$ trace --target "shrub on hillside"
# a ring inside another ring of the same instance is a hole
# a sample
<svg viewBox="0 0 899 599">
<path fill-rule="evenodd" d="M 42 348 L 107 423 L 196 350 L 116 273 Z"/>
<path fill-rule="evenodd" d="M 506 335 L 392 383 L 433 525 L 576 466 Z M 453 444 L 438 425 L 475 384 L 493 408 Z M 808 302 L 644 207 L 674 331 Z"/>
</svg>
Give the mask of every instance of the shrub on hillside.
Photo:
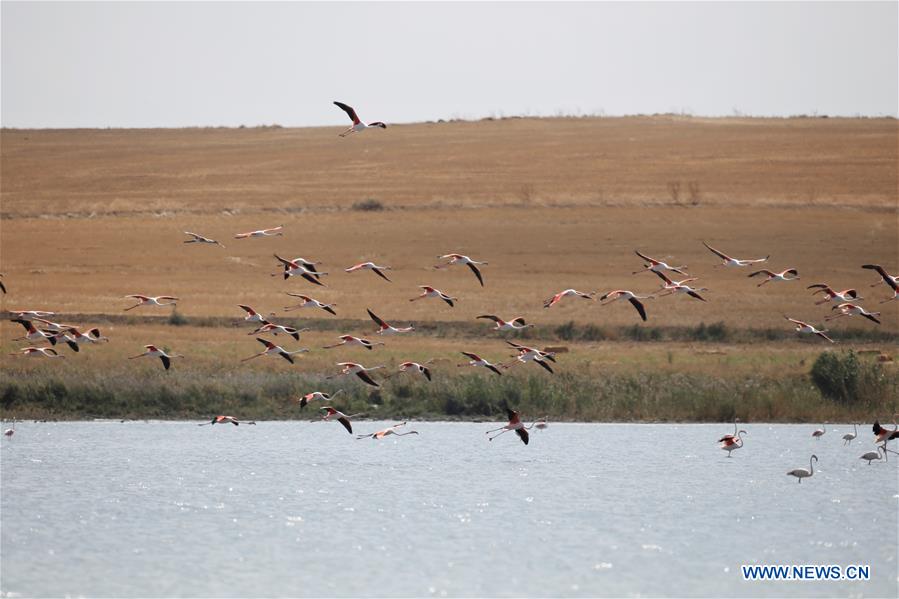
<svg viewBox="0 0 899 599">
<path fill-rule="evenodd" d="M 850 350 L 846 352 L 823 352 L 815 361 L 811 370 L 812 381 L 824 397 L 842 403 L 852 403 L 875 400 L 879 396 L 885 393 L 887 387 L 882 368 L 878 363 L 860 361 L 856 352 Z"/>
</svg>

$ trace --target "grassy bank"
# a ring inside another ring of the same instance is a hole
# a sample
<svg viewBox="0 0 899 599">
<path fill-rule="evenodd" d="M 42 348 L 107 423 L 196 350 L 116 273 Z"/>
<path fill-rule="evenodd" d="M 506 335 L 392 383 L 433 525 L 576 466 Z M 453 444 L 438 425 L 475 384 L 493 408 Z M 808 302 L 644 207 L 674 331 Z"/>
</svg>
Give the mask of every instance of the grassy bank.
<svg viewBox="0 0 899 599">
<path fill-rule="evenodd" d="M 501 377 L 472 373 L 443 377 L 431 383 L 410 375 L 397 376 L 376 389 L 364 386 L 355 380 L 327 380 L 321 375 L 243 371 L 214 376 L 185 369 L 168 372 L 82 374 L 76 377 L 52 372 L 31 373 L 28 377 L 8 376 L 0 385 L 0 403 L 3 419 L 76 419 L 105 418 L 200 419 L 223 413 L 247 419 L 297 419 L 317 417 L 317 404 L 301 410 L 295 400 L 311 390 L 344 391 L 331 402 L 345 413 L 363 413 L 369 418 L 468 419 L 472 420 L 500 418 L 506 405 L 519 409 L 530 418 L 546 415 L 553 420 L 594 421 L 730 421 L 736 416 L 745 421 L 791 422 L 864 420 L 899 411 L 899 375 L 872 365 L 873 370 L 848 402 L 826 398 L 808 375 L 729 377 L 680 372 L 618 373 L 596 376 L 565 372 L 554 375 L 521 370 Z"/>
</svg>

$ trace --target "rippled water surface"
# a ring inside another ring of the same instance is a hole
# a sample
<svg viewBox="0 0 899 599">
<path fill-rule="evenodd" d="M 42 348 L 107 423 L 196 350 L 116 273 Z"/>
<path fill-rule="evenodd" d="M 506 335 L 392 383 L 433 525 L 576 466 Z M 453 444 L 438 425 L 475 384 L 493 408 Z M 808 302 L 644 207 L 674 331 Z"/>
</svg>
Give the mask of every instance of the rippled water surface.
<svg viewBox="0 0 899 599">
<path fill-rule="evenodd" d="M 522 596 L 670 595 L 685 596 L 897 596 L 899 456 L 868 466 L 857 457 L 874 446 L 868 426 L 849 449 L 840 444 L 845 427 L 832 428 L 821 440 L 810 439 L 811 426 L 749 424 L 745 447 L 728 460 L 715 442 L 731 425 L 643 425 L 555 424 L 533 434 L 526 447 L 511 432 L 487 443 L 484 433 L 491 424 L 415 423 L 420 436 L 355 441 L 337 423 L 265 422 L 255 426 L 205 426 L 181 422 L 19 423 L 14 438 L 2 440 L 2 592 L 14 596 Z M 751 583 L 742 579 L 741 564 L 871 564 L 871 581 Z M 784 472 L 807 465 L 812 452 L 820 457 L 814 477 L 799 484 Z M 357 432 L 373 432 L 384 423 L 356 422 Z"/>
</svg>

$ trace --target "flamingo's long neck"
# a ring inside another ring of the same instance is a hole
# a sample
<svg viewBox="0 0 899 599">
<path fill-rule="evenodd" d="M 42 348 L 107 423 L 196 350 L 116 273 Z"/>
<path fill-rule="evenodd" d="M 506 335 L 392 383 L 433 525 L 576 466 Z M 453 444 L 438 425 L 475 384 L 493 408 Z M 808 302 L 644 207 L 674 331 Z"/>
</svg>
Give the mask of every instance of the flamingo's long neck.
<svg viewBox="0 0 899 599">
<path fill-rule="evenodd" d="M 811 457 L 810 460 L 810 475 L 814 475 L 813 460 Z"/>
</svg>

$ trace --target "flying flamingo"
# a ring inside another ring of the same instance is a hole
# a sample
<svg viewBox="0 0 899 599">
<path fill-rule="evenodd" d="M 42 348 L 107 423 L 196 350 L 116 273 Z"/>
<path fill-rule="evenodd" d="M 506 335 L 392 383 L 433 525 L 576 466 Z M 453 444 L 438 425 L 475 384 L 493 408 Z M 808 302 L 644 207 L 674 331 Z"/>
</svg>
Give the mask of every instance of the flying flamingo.
<svg viewBox="0 0 899 599">
<path fill-rule="evenodd" d="M 860 315 L 871 321 L 881 325 L 881 321 L 875 317 L 880 316 L 880 312 L 868 312 L 863 308 L 854 304 L 848 303 L 843 303 L 833 307 L 832 310 L 839 310 L 839 313 L 831 316 L 825 317 L 825 321 L 833 320 L 845 316 Z"/>
<path fill-rule="evenodd" d="M 573 289 L 567 289 L 556 294 L 550 298 L 544 301 L 543 306 L 545 308 L 549 308 L 558 303 L 565 297 L 574 296 L 589 300 L 593 300 L 596 293 L 595 291 L 588 293 L 581 292 Z"/>
<path fill-rule="evenodd" d="M 69 328 L 70 328 L 76 325 L 73 325 L 58 323 L 42 318 L 34 317 L 33 320 L 42 323 L 44 328 L 45 332 L 51 332 L 56 333 L 65 332 Z"/>
<path fill-rule="evenodd" d="M 458 364 L 459 367 L 468 365 L 473 366 L 484 366 L 498 375 L 502 375 L 502 374 L 495 364 L 493 364 L 473 353 L 465 352 L 460 352 L 471 360 L 466 364 Z"/>
<path fill-rule="evenodd" d="M 872 264 L 862 265 L 862 268 L 874 270 L 881 276 L 883 283 L 890 287 L 894 293 L 893 297 L 883 302 L 895 300 L 899 295 L 899 276 L 893 276 L 888 274 L 884 268 L 879 265 Z M 871 285 L 872 288 L 880 284 L 879 280 L 878 282 Z"/>
<path fill-rule="evenodd" d="M 438 258 L 444 260 L 449 259 L 449 262 L 445 264 L 439 264 L 434 267 L 436 269 L 446 268 L 446 267 L 457 264 L 469 266 L 468 267 L 474 274 L 483 288 L 484 282 L 480 270 L 476 267 L 479 265 L 488 265 L 488 262 L 476 261 L 465 255 L 455 253 L 438 256 Z"/>
<path fill-rule="evenodd" d="M 245 321 L 250 322 L 267 323 L 266 318 L 249 306 L 245 305 L 237 305 L 246 312 L 247 312 L 247 316 L 243 318 Z M 275 314 L 273 312 L 268 315 L 273 317 Z"/>
<path fill-rule="evenodd" d="M 201 423 L 197 426 L 211 425 L 229 423 L 237 426 L 242 422 L 232 416 L 222 415 L 218 415 L 213 418 L 210 422 Z M 248 425 L 256 425 L 256 421 L 242 421 Z"/>
<path fill-rule="evenodd" d="M 420 295 L 409 300 L 411 302 L 426 298 L 438 298 L 447 303 L 450 307 L 454 307 L 454 301 L 458 301 L 458 298 L 450 296 L 433 287 L 427 286 L 420 286 L 418 287 L 424 291 Z"/>
<path fill-rule="evenodd" d="M 336 364 L 343 368 L 339 374 L 334 376 L 354 374 L 364 382 L 369 385 L 376 387 L 381 386 L 367 373 L 377 369 L 384 368 L 384 366 L 377 366 L 367 368 L 358 363 L 345 362 Z M 333 378 L 333 375 L 326 378 Z"/>
<path fill-rule="evenodd" d="M 495 324 L 494 330 L 500 331 L 505 330 L 520 330 L 535 326 L 535 325 L 526 323 L 524 317 L 517 317 L 511 320 L 507 321 L 504 320 L 495 315 L 478 315 L 476 319 L 487 319 L 492 320 Z"/>
<path fill-rule="evenodd" d="M 66 356 L 59 355 L 54 349 L 46 347 L 27 347 L 21 349 L 17 352 L 10 353 L 9 355 L 23 355 L 29 357 L 36 357 L 59 358 L 63 358 Z"/>
<path fill-rule="evenodd" d="M 283 276 L 285 280 L 293 276 L 300 276 L 306 280 L 316 285 L 326 286 L 319 280 L 321 276 L 329 274 L 326 272 L 319 272 L 311 269 L 306 266 L 308 263 L 303 263 L 296 261 L 287 260 L 275 254 L 274 257 L 280 261 L 284 265 Z M 271 276 L 278 276 L 276 273 Z"/>
<path fill-rule="evenodd" d="M 490 441 L 510 430 L 514 430 L 526 446 L 529 442 L 529 434 L 520 418 L 520 412 L 507 408 L 506 408 L 508 419 L 509 417 L 509 422 L 502 427 L 485 432 L 486 435 L 498 431 L 502 431 L 492 437 L 488 437 L 488 441 Z"/>
<path fill-rule="evenodd" d="M 796 325 L 796 331 L 800 333 L 811 334 L 817 335 L 826 340 L 834 344 L 834 340 L 826 335 L 827 329 L 817 329 L 812 325 L 803 321 L 790 318 L 784 315 L 784 318 Z"/>
<path fill-rule="evenodd" d="M 161 360 L 165 370 L 169 370 L 171 363 L 171 359 L 177 357 L 185 357 L 177 354 L 168 354 L 163 350 L 158 349 L 155 345 L 150 344 L 144 346 L 146 350 L 144 353 L 136 356 L 130 357 L 127 359 L 136 359 L 142 357 L 159 357 Z"/>
<path fill-rule="evenodd" d="M 143 305 L 168 306 L 175 306 L 179 298 L 171 296 L 157 296 L 155 297 L 135 294 L 133 295 L 126 295 L 125 298 L 130 298 L 135 299 L 139 302 L 135 305 L 124 309 L 124 311 L 128 311 Z"/>
<path fill-rule="evenodd" d="M 254 237 L 283 236 L 283 226 L 279 226 L 277 227 L 236 234 L 234 239 L 244 239 Z"/>
<path fill-rule="evenodd" d="M 653 299 L 655 296 L 651 294 L 646 296 L 639 296 L 628 290 L 615 290 L 607 293 L 599 298 L 602 307 L 620 299 L 626 299 L 635 308 L 644 322 L 648 319 L 647 318 L 644 305 L 638 300 L 643 299 Z M 601 303 L 608 298 L 611 298 L 608 302 Z"/>
<path fill-rule="evenodd" d="M 350 419 L 361 414 L 357 414 L 350 416 L 348 416 L 330 406 L 324 406 L 319 409 L 326 411 L 321 420 L 326 421 L 330 420 L 332 416 L 337 416 L 337 421 L 352 435 L 352 425 Z"/>
<path fill-rule="evenodd" d="M 857 427 L 856 423 L 853 423 L 854 430 L 853 433 L 848 433 L 843 435 L 842 439 L 844 440 L 844 445 L 849 445 L 857 436 Z"/>
<path fill-rule="evenodd" d="M 791 281 L 800 279 L 798 272 L 795 268 L 791 268 L 777 273 L 766 269 L 762 269 L 754 272 L 748 275 L 749 278 L 762 274 L 766 276 L 767 278 L 756 286 L 759 287 L 769 282 L 776 281 Z M 794 275 L 788 278 L 787 275 Z"/>
<path fill-rule="evenodd" d="M 432 379 L 431 371 L 428 367 L 416 362 L 410 361 L 400 363 L 398 372 L 396 374 L 407 372 L 411 370 L 417 371 L 429 381 L 433 380 Z M 433 361 L 429 361 L 426 363 L 430 363 Z"/>
<path fill-rule="evenodd" d="M 366 309 L 371 319 L 379 326 L 379 330 L 376 332 L 380 335 L 391 335 L 410 332 L 414 331 L 414 327 L 411 324 L 407 327 L 399 328 L 392 326 L 376 315 L 369 309 Z"/>
<path fill-rule="evenodd" d="M 356 439 L 370 438 L 378 440 L 390 435 L 403 436 L 413 434 L 418 435 L 419 433 L 413 430 L 402 433 L 397 432 L 397 428 L 405 426 L 407 424 L 405 421 L 374 433 L 362 435 L 356 435 Z"/>
<path fill-rule="evenodd" d="M 109 342 L 108 338 L 101 335 L 98 328 L 93 328 L 89 330 L 87 335 L 80 332 L 78 328 L 74 327 L 70 327 L 66 330 L 73 335 L 70 337 L 66 336 L 67 340 L 70 339 L 77 344 L 83 344 L 88 343 L 93 344 L 103 342 Z"/>
<path fill-rule="evenodd" d="M 696 280 L 696 278 L 690 278 L 679 281 L 673 281 L 663 273 L 658 271 L 654 271 L 656 275 L 663 279 L 663 291 L 656 296 L 659 297 L 679 293 L 683 293 L 704 302 L 708 301 L 699 294 L 699 291 L 708 291 L 708 288 L 692 288 L 684 283 Z"/>
<path fill-rule="evenodd" d="M 52 345 L 55 345 L 57 340 L 55 335 L 51 333 L 39 330 L 34 326 L 33 321 L 17 318 L 19 319 L 12 319 L 9 321 L 20 324 L 26 329 L 26 334 L 22 337 L 14 339 L 12 341 L 17 341 L 26 340 L 30 342 L 39 342 L 47 339 Z"/>
<path fill-rule="evenodd" d="M 345 112 L 353 122 L 353 125 L 338 136 L 344 137 L 352 133 L 361 132 L 370 128 L 379 128 L 386 129 L 387 125 L 385 123 L 378 121 L 366 124 L 360 120 L 353 108 L 346 104 L 336 101 L 332 102 Z"/>
<path fill-rule="evenodd" d="M 688 267 L 683 265 L 676 267 L 669 266 L 667 263 L 651 258 L 641 253 L 637 250 L 635 250 L 636 255 L 637 255 L 649 263 L 641 270 L 635 271 L 631 274 L 636 274 L 650 270 L 659 273 L 664 270 L 676 272 L 685 276 L 690 276 L 682 270 Z"/>
<path fill-rule="evenodd" d="M 34 318 L 48 316 L 53 316 L 57 313 L 48 311 L 34 310 L 11 310 L 9 313 L 17 318 L 29 320 Z M 32 318 L 25 318 L 30 317 Z"/>
<path fill-rule="evenodd" d="M 858 459 L 864 459 L 868 461 L 868 465 L 870 466 L 873 460 L 884 459 L 886 458 L 886 454 L 883 447 L 878 446 L 876 451 L 870 451 L 863 454 Z M 881 454 L 882 450 L 884 452 L 882 457 Z"/>
<path fill-rule="evenodd" d="M 331 394 L 317 391 L 306 394 L 299 399 L 299 404 L 301 409 L 305 407 L 310 402 L 314 400 L 327 401 L 331 400 L 335 396 L 343 390 L 339 389 Z"/>
<path fill-rule="evenodd" d="M 800 484 L 802 479 L 804 478 L 813 476 L 814 472 L 812 461 L 813 459 L 816 463 L 818 460 L 817 456 L 813 454 L 810 459 L 810 466 L 809 470 L 798 468 L 787 472 L 787 475 L 795 476 Z"/>
<path fill-rule="evenodd" d="M 353 272 L 359 270 L 370 270 L 382 278 L 390 282 L 392 281 L 382 272 L 386 270 L 393 270 L 388 266 L 379 266 L 372 262 L 364 262 L 345 269 L 345 272 Z"/>
<path fill-rule="evenodd" d="M 301 332 L 304 332 L 310 330 L 307 328 L 297 329 L 293 327 L 275 324 L 267 321 L 263 321 L 263 324 L 256 329 L 248 334 L 249 335 L 270 333 L 277 335 L 280 331 L 292 337 L 299 342 Z"/>
<path fill-rule="evenodd" d="M 743 267 L 755 263 L 759 263 L 767 261 L 770 257 L 770 255 L 759 259 L 739 259 L 731 257 L 718 250 L 713 248 L 703 241 L 704 246 L 723 260 L 723 262 L 716 266 L 739 267 Z"/>
<path fill-rule="evenodd" d="M 11 428 L 5 430 L 3 434 L 7 437 L 11 437 L 15 434 L 15 429 L 16 419 L 14 419 Z"/>
<path fill-rule="evenodd" d="M 817 439 L 818 439 L 826 433 L 825 425 L 821 425 L 823 426 L 819 429 L 814 430 L 811 436 Z"/>
<path fill-rule="evenodd" d="M 544 430 L 548 428 L 547 416 L 544 416 L 532 423 L 530 426 L 526 427 L 527 429 L 534 428 L 540 430 Z"/>
<path fill-rule="evenodd" d="M 333 315 L 337 315 L 333 308 L 337 305 L 336 303 L 326 304 L 319 301 L 306 295 L 287 292 L 287 295 L 299 298 L 304 301 L 294 306 L 289 306 L 284 308 L 285 311 L 289 311 L 300 308 L 319 308 Z"/>
<path fill-rule="evenodd" d="M 846 289 L 838 292 L 825 284 L 814 284 L 807 287 L 807 289 L 818 289 L 812 294 L 815 295 L 821 293 L 825 294 L 825 298 L 816 302 L 815 305 L 820 305 L 831 301 L 842 302 L 852 302 L 864 299 L 858 295 L 856 289 Z"/>
<path fill-rule="evenodd" d="M 243 359 L 240 362 L 244 362 L 258 357 L 268 355 L 279 355 L 292 364 L 295 363 L 292 356 L 295 354 L 299 354 L 308 352 L 309 348 L 302 348 L 292 351 L 288 351 L 277 345 L 267 340 L 258 337 L 255 339 L 265 346 L 266 349 L 259 353 Z"/>
<path fill-rule="evenodd" d="M 192 243 L 215 244 L 225 248 L 224 245 L 217 241 L 192 232 L 184 231 L 184 234 L 189 236 L 192 238 L 187 240 L 183 241 L 183 243 L 188 244 Z"/>
<path fill-rule="evenodd" d="M 896 424 L 896 415 L 894 415 L 894 429 L 886 429 L 880 425 L 879 421 L 875 421 L 872 429 L 875 435 L 875 443 L 882 443 L 884 450 L 884 457 L 887 458 L 886 453 L 893 450 L 888 450 L 886 446 L 888 441 L 895 439 L 899 439 L 899 425 Z"/>
<path fill-rule="evenodd" d="M 60 341 L 64 343 L 73 351 L 77 353 L 80 352 L 80 348 L 75 339 L 69 336 L 66 330 L 60 330 L 53 333 L 48 333 L 48 341 L 55 346 Z"/>
<path fill-rule="evenodd" d="M 346 345 L 348 346 L 357 345 L 364 347 L 369 350 L 372 350 L 375 345 L 386 345 L 382 342 L 373 342 L 369 340 L 349 335 L 343 335 L 338 337 L 341 341 L 335 344 L 327 346 L 323 346 L 323 349 L 329 349 Z"/>
<path fill-rule="evenodd" d="M 531 360 L 552 374 L 554 372 L 550 366 L 546 363 L 547 360 L 555 363 L 555 354 L 552 352 L 547 352 L 534 348 L 517 344 L 508 340 L 507 343 L 516 349 L 519 353 L 515 360 L 502 366 L 508 368 L 517 363 L 525 363 Z"/>
<path fill-rule="evenodd" d="M 743 440 L 740 434 L 749 434 L 744 430 L 739 430 L 733 435 L 727 435 L 719 439 L 720 449 L 724 450 L 728 452 L 728 458 L 732 457 L 732 451 L 743 447 Z"/>
</svg>

